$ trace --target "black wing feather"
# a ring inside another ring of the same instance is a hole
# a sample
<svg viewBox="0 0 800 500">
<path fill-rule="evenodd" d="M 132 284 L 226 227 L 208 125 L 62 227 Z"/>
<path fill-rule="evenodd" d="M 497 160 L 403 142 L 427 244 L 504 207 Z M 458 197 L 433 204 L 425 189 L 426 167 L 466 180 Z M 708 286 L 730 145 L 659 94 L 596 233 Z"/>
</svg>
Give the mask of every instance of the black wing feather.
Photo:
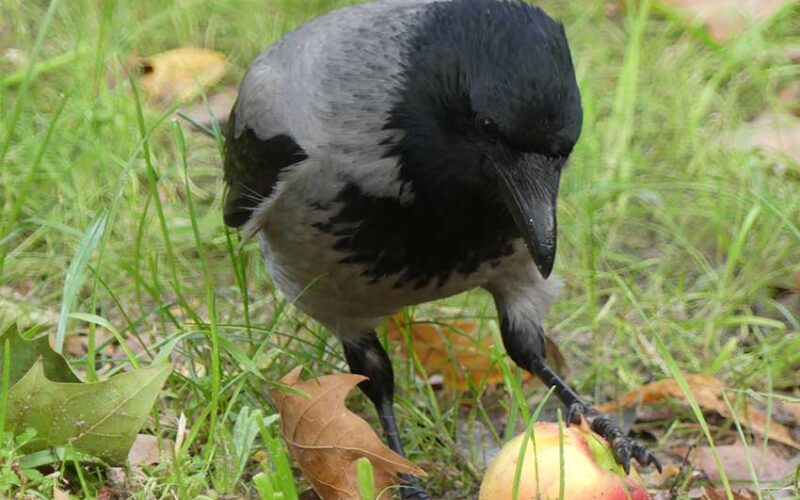
<svg viewBox="0 0 800 500">
<path fill-rule="evenodd" d="M 237 106 L 234 106 L 228 125 L 225 148 L 224 163 L 224 174 L 228 189 L 225 196 L 223 216 L 225 224 L 231 227 L 240 227 L 247 223 L 253 212 L 263 199 L 269 196 L 278 180 L 279 174 L 285 169 L 306 159 L 306 153 L 289 134 L 279 134 L 266 139 L 259 138 L 253 129 L 247 126 L 237 135 L 236 114 Z"/>
</svg>

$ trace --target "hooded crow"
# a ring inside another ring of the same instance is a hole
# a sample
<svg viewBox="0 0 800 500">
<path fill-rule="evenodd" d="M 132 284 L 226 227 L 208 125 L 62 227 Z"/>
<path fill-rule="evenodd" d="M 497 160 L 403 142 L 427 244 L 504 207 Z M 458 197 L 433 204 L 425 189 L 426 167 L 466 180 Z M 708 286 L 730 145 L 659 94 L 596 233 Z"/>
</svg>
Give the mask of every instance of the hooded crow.
<svg viewBox="0 0 800 500">
<path fill-rule="evenodd" d="M 435 300 L 480 287 L 490 292 L 496 303 L 504 345 L 513 362 L 539 376 L 569 409 L 570 422 L 585 417 L 592 427 L 612 443 L 618 461 L 628 470 L 631 457 L 646 466 L 659 464 L 647 449 L 629 439 L 616 426 L 586 403 L 548 366 L 544 358 L 542 321 L 559 288 L 551 275 L 556 251 L 556 205 L 560 176 L 582 130 L 582 106 L 564 28 L 538 8 L 517 0 L 384 0 L 334 11 L 304 24 L 279 40 L 254 61 L 244 77 L 228 126 L 224 164 L 226 188 L 223 222 L 259 239 L 268 271 L 279 289 L 298 307 L 340 338 L 351 371 L 369 377 L 360 387 L 375 405 L 389 446 L 403 454 L 393 407 L 393 373 L 391 363 L 375 332 L 382 319 L 409 305 Z M 406 497 L 425 498 L 424 493 L 412 487 Z"/>
</svg>

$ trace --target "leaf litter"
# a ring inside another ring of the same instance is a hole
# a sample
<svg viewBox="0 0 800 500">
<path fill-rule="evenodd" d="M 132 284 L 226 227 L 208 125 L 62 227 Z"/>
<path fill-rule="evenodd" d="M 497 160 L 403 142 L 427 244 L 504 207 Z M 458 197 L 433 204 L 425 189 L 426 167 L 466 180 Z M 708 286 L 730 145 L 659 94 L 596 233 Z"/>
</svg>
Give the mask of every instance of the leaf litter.
<svg viewBox="0 0 800 500">
<path fill-rule="evenodd" d="M 397 347 L 396 352 L 409 357 L 406 347 L 404 332 L 409 334 L 414 357 L 425 371 L 432 383 L 440 380 L 445 387 L 461 391 L 485 385 L 495 385 L 503 382 L 504 378 L 503 372 L 498 363 L 493 337 L 479 332 L 480 322 L 466 319 L 448 320 L 439 322 L 427 321 L 416 321 L 401 315 L 396 315 L 389 321 L 387 331 L 389 340 Z M 546 357 L 553 368 L 564 377 L 569 373 L 566 361 L 556 345 L 550 338 L 546 337 L 545 342 Z M 526 370 L 523 374 L 523 383 L 539 382 Z M 501 356 L 507 358 L 507 353 L 500 347 Z"/>
<path fill-rule="evenodd" d="M 603 412 L 612 413 L 636 405 L 653 403 L 658 401 L 667 400 L 685 401 L 685 395 L 675 379 L 664 379 L 640 387 L 630 392 L 613 402 L 597 405 L 597 409 Z M 693 395 L 702 409 L 714 412 L 727 419 L 731 419 L 733 415 L 724 400 L 723 395 L 727 390 L 724 383 L 713 377 L 701 375 L 685 374 L 685 378 Z M 736 412 L 736 417 L 741 425 L 748 428 L 761 437 L 776 441 L 800 450 L 800 444 L 792 437 L 788 428 L 782 424 L 771 420 L 767 429 L 767 418 L 763 412 L 752 405 L 747 404 L 744 409 Z"/>
<path fill-rule="evenodd" d="M 666 9 L 675 13 L 691 25 L 703 26 L 714 40 L 718 42 L 724 42 L 745 31 L 748 25 L 765 22 L 772 18 L 784 8 L 793 2 L 793 0 L 657 0 L 656 4 L 658 8 Z M 611 15 L 623 10 L 628 2 L 621 0 L 610 2 L 608 10 Z"/>
<path fill-rule="evenodd" d="M 389 487 L 401 483 L 398 474 L 426 475 L 422 469 L 385 446 L 369 424 L 345 406 L 345 397 L 366 377 L 349 374 L 327 375 L 304 381 L 299 380 L 302 367 L 297 367 L 281 379 L 280 383 L 295 390 L 291 392 L 279 388 L 268 390 L 280 415 L 281 432 L 290 452 L 306 478 L 322 499 L 359 499 L 356 463 L 361 456 L 369 459 L 374 469 L 375 492 L 386 492 Z"/>
</svg>

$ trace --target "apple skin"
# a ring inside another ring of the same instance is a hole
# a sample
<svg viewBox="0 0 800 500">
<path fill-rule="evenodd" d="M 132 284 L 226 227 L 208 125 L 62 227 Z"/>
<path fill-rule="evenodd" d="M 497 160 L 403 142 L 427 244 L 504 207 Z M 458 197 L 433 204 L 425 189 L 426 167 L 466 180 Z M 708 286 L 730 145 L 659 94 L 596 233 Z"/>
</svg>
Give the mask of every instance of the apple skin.
<svg viewBox="0 0 800 500">
<path fill-rule="evenodd" d="M 614 462 L 610 447 L 605 440 L 594 434 L 584 424 L 563 428 L 565 489 L 564 500 L 650 500 L 649 496 L 637 472 L 632 465 L 630 476 L 625 476 L 621 467 Z M 534 424 L 534 431 L 526 446 L 518 493 L 518 500 L 541 499 L 558 499 L 560 476 L 559 425 L 548 421 Z M 511 500 L 513 496 L 513 483 L 520 451 L 525 435 L 524 433 L 508 442 L 494 459 L 486 472 L 480 489 L 479 500 Z M 541 496 L 537 497 L 535 464 L 538 464 L 538 490 Z M 536 455 L 533 444 L 534 438 L 536 442 Z"/>
</svg>

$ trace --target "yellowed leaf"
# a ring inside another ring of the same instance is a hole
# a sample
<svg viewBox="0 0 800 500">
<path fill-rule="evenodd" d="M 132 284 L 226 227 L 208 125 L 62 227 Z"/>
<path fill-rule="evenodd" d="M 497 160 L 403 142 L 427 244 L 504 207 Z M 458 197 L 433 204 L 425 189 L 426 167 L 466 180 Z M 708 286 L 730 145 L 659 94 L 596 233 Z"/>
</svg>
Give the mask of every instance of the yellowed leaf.
<svg viewBox="0 0 800 500">
<path fill-rule="evenodd" d="M 673 379 L 665 379 L 645 385 L 626 394 L 614 402 L 596 405 L 597 409 L 602 412 L 611 413 L 638 404 L 646 404 L 666 399 L 685 400 L 685 396 L 677 382 Z M 702 375 L 688 374 L 684 375 L 690 390 L 700 407 L 707 411 L 713 411 L 726 418 L 731 419 L 731 413 L 723 398 L 724 384 L 716 378 Z M 736 416 L 742 426 L 747 427 L 762 437 L 766 437 L 767 425 L 767 420 L 764 414 L 753 406 L 747 405 L 744 409 L 738 412 Z M 794 440 L 786 427 L 772 420 L 769 424 L 769 438 L 800 450 L 800 443 Z"/>
<path fill-rule="evenodd" d="M 468 320 L 453 320 L 437 323 L 411 320 L 401 315 L 395 315 L 388 325 L 388 337 L 401 351 L 404 347 L 403 330 L 409 330 L 413 341 L 414 354 L 428 375 L 441 375 L 443 382 L 446 386 L 460 390 L 468 389 L 470 385 L 497 384 L 503 381 L 502 370 L 495 364 L 493 340 L 489 335 L 479 336 L 477 322 Z M 548 361 L 555 370 L 566 377 L 566 364 L 557 346 L 547 337 L 545 349 Z M 533 377 L 527 371 L 522 375 L 525 381 L 530 381 Z"/>
<path fill-rule="evenodd" d="M 142 68 L 143 74 L 138 80 L 149 101 L 156 103 L 165 103 L 175 101 L 183 102 L 191 100 L 200 95 L 203 91 L 221 80 L 228 70 L 228 64 L 224 55 L 219 52 L 208 49 L 198 48 L 181 48 L 171 50 L 138 60 L 138 65 Z"/>
<path fill-rule="evenodd" d="M 374 467 L 375 491 L 380 492 L 399 482 L 398 473 L 424 475 L 425 471 L 386 447 L 367 422 L 347 409 L 344 403 L 346 397 L 365 377 L 347 374 L 329 375 L 305 381 L 300 380 L 301 367 L 296 367 L 279 382 L 304 392 L 308 397 L 273 388 L 269 391 L 281 416 L 281 432 L 292 455 L 305 476 L 322 499 L 358 499 L 356 461 L 362 457 L 368 458 Z"/>
</svg>

